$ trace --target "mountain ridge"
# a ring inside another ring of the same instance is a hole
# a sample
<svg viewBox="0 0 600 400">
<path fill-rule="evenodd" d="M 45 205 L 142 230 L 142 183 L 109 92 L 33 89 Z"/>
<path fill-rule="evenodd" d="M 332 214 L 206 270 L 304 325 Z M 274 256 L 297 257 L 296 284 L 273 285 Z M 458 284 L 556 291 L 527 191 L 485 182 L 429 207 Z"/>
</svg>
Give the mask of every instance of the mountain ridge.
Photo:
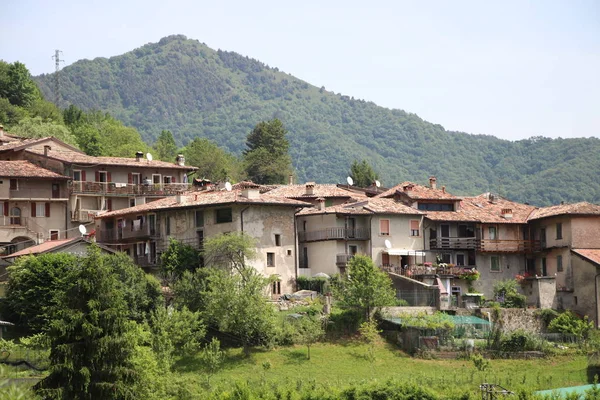
<svg viewBox="0 0 600 400">
<path fill-rule="evenodd" d="M 244 148 L 246 136 L 258 122 L 276 117 L 282 120 L 289 131 L 290 151 L 299 181 L 343 182 L 353 160 L 367 159 L 379 173 L 382 181 L 389 186 L 407 179 L 422 183 L 431 175 L 437 176 L 439 183 L 455 194 L 469 196 L 490 190 L 513 200 L 539 205 L 582 200 L 600 202 L 600 184 L 594 177 L 600 175 L 600 162 L 595 154 L 600 154 L 600 140 L 593 138 L 569 139 L 551 139 L 541 137 L 512 141 L 487 135 L 448 131 L 438 124 L 427 122 L 413 113 L 378 106 L 372 102 L 329 92 L 248 57 L 232 52 L 211 49 L 198 41 L 189 39 L 182 35 L 173 35 L 117 56 L 77 61 L 61 71 L 63 106 L 73 104 L 81 108 L 108 111 L 126 124 L 137 128 L 146 142 L 152 142 L 163 129 L 171 130 L 179 145 L 185 144 L 195 137 L 207 137 L 238 156 Z M 53 73 L 35 78 L 46 97 L 51 93 Z"/>
</svg>

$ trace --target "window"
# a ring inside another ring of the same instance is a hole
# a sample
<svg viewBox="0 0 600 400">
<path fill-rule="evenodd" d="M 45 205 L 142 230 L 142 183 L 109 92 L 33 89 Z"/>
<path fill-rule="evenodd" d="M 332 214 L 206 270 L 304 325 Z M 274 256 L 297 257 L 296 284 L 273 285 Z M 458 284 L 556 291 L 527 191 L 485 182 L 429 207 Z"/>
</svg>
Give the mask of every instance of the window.
<svg viewBox="0 0 600 400">
<path fill-rule="evenodd" d="M 563 262 L 562 257 L 563 256 L 559 255 L 557 257 L 557 272 L 563 272 Z"/>
<path fill-rule="evenodd" d="M 45 217 L 45 204 L 43 203 L 37 203 L 32 203 L 32 211 L 34 204 L 35 204 L 35 214 L 31 216 L 41 217 Z"/>
<path fill-rule="evenodd" d="M 417 220 L 411 220 L 410 222 L 411 236 L 417 237 L 420 236 L 419 221 Z"/>
<path fill-rule="evenodd" d="M 353 255 L 353 256 L 357 254 L 358 250 L 358 246 L 356 245 L 350 245 L 349 244 L 348 249 L 349 254 Z"/>
<path fill-rule="evenodd" d="M 159 174 L 153 174 L 152 177 L 152 183 L 155 184 L 160 184 L 161 182 L 161 175 Z"/>
<path fill-rule="evenodd" d="M 491 259 L 491 266 L 490 271 L 493 272 L 500 272 L 500 261 L 498 256 L 492 256 Z"/>
<path fill-rule="evenodd" d="M 18 190 L 18 180 L 16 179 L 10 179 L 10 190 Z"/>
<path fill-rule="evenodd" d="M 492 240 L 496 240 L 497 238 L 497 228 L 494 226 L 490 226 L 488 229 L 489 235 L 489 239 Z"/>
<path fill-rule="evenodd" d="M 59 240 L 59 230 L 50 230 L 50 240 Z"/>
<path fill-rule="evenodd" d="M 281 283 L 280 281 L 276 281 L 272 283 L 272 294 L 276 295 L 280 295 L 281 293 Z"/>
<path fill-rule="evenodd" d="M 198 211 L 195 211 L 195 226 L 196 228 L 200 228 L 204 226 L 204 211 L 200 210 L 196 210 Z"/>
<path fill-rule="evenodd" d="M 73 181 L 82 181 L 82 171 L 80 170 L 74 170 L 73 173 Z"/>
<path fill-rule="evenodd" d="M 444 263 L 448 264 L 452 262 L 451 259 L 451 254 L 449 253 L 445 253 L 441 254 L 441 259 L 442 263 Z"/>
<path fill-rule="evenodd" d="M 382 266 L 388 266 L 390 265 L 390 261 L 389 254 L 387 253 L 383 253 L 382 256 Z"/>
<path fill-rule="evenodd" d="M 171 218 L 168 216 L 166 216 L 165 219 L 165 232 L 168 237 L 171 233 Z"/>
<path fill-rule="evenodd" d="M 541 263 L 541 270 L 542 276 L 547 276 L 547 267 L 546 258 L 542 258 Z"/>
<path fill-rule="evenodd" d="M 267 267 L 275 267 L 275 253 L 268 252 L 267 255 Z"/>
<path fill-rule="evenodd" d="M 287 256 L 292 256 L 292 251 L 293 250 L 289 249 L 287 251 Z"/>
<path fill-rule="evenodd" d="M 137 254 L 138 256 L 142 256 L 146 255 L 146 244 L 145 242 L 141 242 L 136 244 L 137 246 Z"/>
<path fill-rule="evenodd" d="M 163 176 L 163 183 L 168 184 L 172 183 L 172 177 L 170 176 Z"/>
<path fill-rule="evenodd" d="M 105 171 L 99 171 L 98 176 L 98 182 L 107 182 L 107 172 Z"/>
<path fill-rule="evenodd" d="M 10 211 L 10 225 L 21 225 L 21 209 L 18 207 L 12 207 Z M 5 203 L 5 209 L 6 211 L 6 207 L 8 203 Z"/>
<path fill-rule="evenodd" d="M 540 231 L 540 235 L 541 247 L 544 248 L 546 247 L 546 230 L 545 228 L 541 228 Z"/>
<path fill-rule="evenodd" d="M 557 240 L 562 239 L 562 223 L 557 223 L 556 226 L 556 238 Z"/>
<path fill-rule="evenodd" d="M 136 204 L 136 200 L 134 196 L 133 198 L 129 198 L 129 207 L 134 207 Z"/>
<path fill-rule="evenodd" d="M 156 234 L 156 215 L 154 214 L 149 214 L 148 217 L 148 222 L 150 235 L 155 236 Z"/>
<path fill-rule="evenodd" d="M 277 246 L 281 246 L 281 236 L 280 234 L 276 234 L 274 235 L 275 241 L 275 245 Z"/>
<path fill-rule="evenodd" d="M 465 266 L 465 255 L 463 254 L 457 254 L 456 257 L 456 265 L 461 266 Z"/>
<path fill-rule="evenodd" d="M 226 208 L 222 209 L 217 209 L 216 212 L 216 223 L 225 223 L 232 222 L 232 209 L 230 208 Z"/>
<path fill-rule="evenodd" d="M 137 185 L 139 185 L 141 182 L 141 178 L 140 173 L 132 173 L 131 176 L 131 181 L 130 183 Z"/>
<path fill-rule="evenodd" d="M 384 219 L 380 220 L 380 235 L 383 236 L 389 236 L 390 234 L 390 221 L 388 220 L 382 220 Z"/>
<path fill-rule="evenodd" d="M 309 264 L 308 252 L 308 248 L 306 247 L 303 248 L 302 257 L 300 261 L 300 268 L 309 268 L 308 262 Z"/>
</svg>

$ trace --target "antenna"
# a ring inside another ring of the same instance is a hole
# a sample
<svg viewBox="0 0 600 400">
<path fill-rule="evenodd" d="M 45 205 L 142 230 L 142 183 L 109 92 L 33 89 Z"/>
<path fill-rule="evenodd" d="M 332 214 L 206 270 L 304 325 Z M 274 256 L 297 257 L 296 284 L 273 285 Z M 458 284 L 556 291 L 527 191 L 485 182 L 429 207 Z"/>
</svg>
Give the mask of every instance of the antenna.
<svg viewBox="0 0 600 400">
<path fill-rule="evenodd" d="M 147 153 L 146 156 L 146 157 L 149 162 L 153 160 L 153 157 L 151 153 Z"/>
<path fill-rule="evenodd" d="M 226 182 L 225 184 L 225 188 L 228 192 L 232 190 L 232 186 L 230 182 Z"/>
<path fill-rule="evenodd" d="M 60 67 L 60 63 L 65 61 L 60 59 L 60 53 L 62 53 L 63 52 L 57 49 L 56 48 L 55 53 L 55 55 L 51 57 L 56 60 L 55 61 L 55 85 L 54 90 L 55 100 L 55 104 L 58 108 L 59 107 L 60 97 L 60 77 L 59 73 Z"/>
<path fill-rule="evenodd" d="M 376 179 L 375 184 L 377 188 L 381 187 L 381 184 L 379 180 L 377 180 Z"/>
<path fill-rule="evenodd" d="M 83 235 L 85 235 L 87 232 L 86 227 L 84 225 L 80 224 L 78 228 L 80 233 Z"/>
<path fill-rule="evenodd" d="M 352 186 L 354 182 L 352 178 L 353 177 L 348 176 L 347 179 L 347 181 L 348 185 Z"/>
<path fill-rule="evenodd" d="M 392 248 L 392 244 L 391 244 L 390 240 L 386 239 L 384 242 L 386 249 L 390 249 Z"/>
</svg>

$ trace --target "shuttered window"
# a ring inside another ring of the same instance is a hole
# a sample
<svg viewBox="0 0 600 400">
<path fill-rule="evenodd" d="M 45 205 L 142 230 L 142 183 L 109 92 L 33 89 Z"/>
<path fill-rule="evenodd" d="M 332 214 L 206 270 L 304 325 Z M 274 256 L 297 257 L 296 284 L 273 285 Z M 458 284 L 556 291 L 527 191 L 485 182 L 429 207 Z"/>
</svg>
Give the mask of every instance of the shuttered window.
<svg viewBox="0 0 600 400">
<path fill-rule="evenodd" d="M 419 221 L 420 220 L 411 220 L 410 222 L 411 236 L 420 236 Z"/>
<path fill-rule="evenodd" d="M 389 236 L 390 234 L 390 221 L 385 219 L 381 219 L 383 220 L 380 220 L 380 235 L 385 236 Z"/>
</svg>

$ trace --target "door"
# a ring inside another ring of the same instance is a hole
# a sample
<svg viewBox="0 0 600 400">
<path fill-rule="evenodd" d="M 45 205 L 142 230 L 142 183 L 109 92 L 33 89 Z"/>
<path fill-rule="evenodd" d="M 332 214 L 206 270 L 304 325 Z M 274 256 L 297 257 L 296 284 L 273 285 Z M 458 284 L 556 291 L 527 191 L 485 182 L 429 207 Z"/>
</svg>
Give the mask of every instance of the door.
<svg viewBox="0 0 600 400">
<path fill-rule="evenodd" d="M 58 183 L 52 183 L 52 198 L 60 198 L 60 187 Z"/>
<path fill-rule="evenodd" d="M 10 225 L 21 225 L 21 212 L 20 208 L 16 207 L 14 207 L 11 209 L 10 216 Z"/>
<path fill-rule="evenodd" d="M 50 240 L 58 240 L 59 238 L 59 231 L 55 230 L 51 230 L 53 231 L 50 231 Z"/>
<path fill-rule="evenodd" d="M 440 234 L 441 238 L 438 242 L 442 248 L 450 248 L 450 238 L 449 240 L 450 234 L 450 226 L 448 225 L 440 225 Z"/>
<path fill-rule="evenodd" d="M 149 231 L 150 235 L 152 236 L 156 235 L 156 215 L 152 214 L 151 213 L 148 217 Z"/>
<path fill-rule="evenodd" d="M 349 238 L 354 238 L 355 236 L 356 222 L 355 218 L 349 218 L 346 220 L 347 236 Z"/>
</svg>

